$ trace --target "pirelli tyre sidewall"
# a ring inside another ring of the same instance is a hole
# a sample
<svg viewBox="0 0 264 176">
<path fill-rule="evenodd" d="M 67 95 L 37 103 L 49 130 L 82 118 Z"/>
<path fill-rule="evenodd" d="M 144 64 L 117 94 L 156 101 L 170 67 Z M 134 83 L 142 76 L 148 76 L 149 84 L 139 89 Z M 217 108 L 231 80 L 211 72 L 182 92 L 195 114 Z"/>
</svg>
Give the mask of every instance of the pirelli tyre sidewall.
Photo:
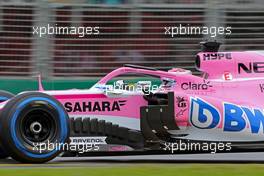
<svg viewBox="0 0 264 176">
<path fill-rule="evenodd" d="M 0 91 L 0 103 L 10 99 L 10 98 L 14 97 L 14 94 L 11 93 L 6 91 Z M 5 151 L 1 145 L 1 142 L 0 145 L 0 159 L 3 159 L 8 157 L 8 155 L 6 151 Z"/>
<path fill-rule="evenodd" d="M 26 163 L 41 163 L 46 162 L 58 156 L 61 152 L 61 148 L 60 144 L 64 144 L 69 141 L 70 128 L 69 125 L 69 117 L 63 106 L 55 99 L 47 94 L 36 92 L 28 92 L 16 96 L 5 105 L 0 115 L 0 139 L 4 148 L 12 158 L 18 161 Z M 34 122 L 40 123 L 42 131 L 39 133 L 31 129 L 31 124 L 36 123 Z M 36 146 L 36 144 L 43 144 L 41 152 Z M 57 146 L 47 148 L 48 144 L 53 144 Z"/>
</svg>

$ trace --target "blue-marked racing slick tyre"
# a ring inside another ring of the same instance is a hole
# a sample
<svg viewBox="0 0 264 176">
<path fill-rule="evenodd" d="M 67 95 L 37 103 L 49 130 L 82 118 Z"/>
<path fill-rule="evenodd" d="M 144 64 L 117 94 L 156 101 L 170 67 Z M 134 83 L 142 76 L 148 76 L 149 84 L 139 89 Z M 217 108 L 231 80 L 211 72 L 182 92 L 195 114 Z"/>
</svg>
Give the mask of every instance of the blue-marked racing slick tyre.
<svg viewBox="0 0 264 176">
<path fill-rule="evenodd" d="M 0 103 L 5 101 L 13 97 L 15 96 L 13 94 L 6 91 L 0 91 Z M 8 157 L 8 154 L 3 150 L 3 146 L 2 148 L 0 143 L 0 159 L 3 159 Z"/>
<path fill-rule="evenodd" d="M 13 95 L 15 94 L 13 94 L 9 92 L 0 90 L 0 103 L 9 99 L 15 96 Z"/>
<path fill-rule="evenodd" d="M 70 131 L 69 124 L 69 117 L 63 106 L 55 99 L 49 95 L 37 92 L 28 92 L 19 95 L 9 100 L 2 110 L 0 117 L 0 139 L 5 150 L 15 160 L 25 163 L 41 163 L 46 162 L 54 158 L 60 154 L 62 150 L 62 145 L 69 141 L 69 135 Z"/>
</svg>

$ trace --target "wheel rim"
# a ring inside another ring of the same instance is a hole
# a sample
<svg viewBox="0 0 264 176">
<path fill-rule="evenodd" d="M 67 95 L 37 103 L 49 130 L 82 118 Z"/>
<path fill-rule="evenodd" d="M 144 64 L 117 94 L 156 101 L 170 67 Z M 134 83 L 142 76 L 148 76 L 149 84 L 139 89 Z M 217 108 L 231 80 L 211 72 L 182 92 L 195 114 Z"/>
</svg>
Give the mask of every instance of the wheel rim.
<svg viewBox="0 0 264 176">
<path fill-rule="evenodd" d="M 34 144 L 39 143 L 46 143 L 47 141 L 52 142 L 56 134 L 56 124 L 54 118 L 52 114 L 46 110 L 42 109 L 34 109 L 27 112 L 26 112 L 21 120 L 20 126 L 21 134 L 22 139 L 26 142 L 31 146 Z"/>
</svg>

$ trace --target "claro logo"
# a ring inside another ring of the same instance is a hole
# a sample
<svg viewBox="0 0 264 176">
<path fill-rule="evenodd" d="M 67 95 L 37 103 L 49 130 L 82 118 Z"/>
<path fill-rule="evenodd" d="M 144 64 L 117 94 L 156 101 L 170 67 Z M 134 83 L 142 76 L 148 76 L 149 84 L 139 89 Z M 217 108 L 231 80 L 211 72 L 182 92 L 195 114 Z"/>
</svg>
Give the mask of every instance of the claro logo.
<svg viewBox="0 0 264 176">
<path fill-rule="evenodd" d="M 210 86 L 210 81 L 208 81 L 204 80 L 203 83 L 199 83 L 187 82 L 181 84 L 181 88 L 184 90 L 206 90 L 211 87 L 213 86 L 211 84 Z"/>
<path fill-rule="evenodd" d="M 110 111 L 120 111 L 122 106 L 124 106 L 126 102 L 126 100 L 118 100 L 120 101 L 107 102 L 109 101 L 93 102 L 74 102 L 76 103 L 68 102 L 64 103 L 64 106 L 67 112 L 93 112 Z"/>
<path fill-rule="evenodd" d="M 251 62 L 247 64 L 242 63 L 238 63 L 238 72 L 239 74 L 243 72 L 246 73 L 264 73 L 264 62 Z"/>
</svg>

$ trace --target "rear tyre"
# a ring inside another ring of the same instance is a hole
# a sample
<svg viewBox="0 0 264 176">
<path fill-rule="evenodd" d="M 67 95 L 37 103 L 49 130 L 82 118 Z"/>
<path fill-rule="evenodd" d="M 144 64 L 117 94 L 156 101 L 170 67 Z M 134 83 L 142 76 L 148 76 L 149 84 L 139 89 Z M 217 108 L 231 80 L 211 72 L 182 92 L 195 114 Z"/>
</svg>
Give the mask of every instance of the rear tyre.
<svg viewBox="0 0 264 176">
<path fill-rule="evenodd" d="M 25 163 L 43 163 L 51 160 L 60 154 L 62 150 L 62 145 L 69 141 L 69 120 L 68 115 L 63 106 L 55 99 L 49 95 L 37 92 L 30 92 L 21 94 L 8 101 L 4 107 L 0 115 L 0 124 L 2 124 L 2 128 L 0 128 L 0 138 L 3 144 L 4 148 L 13 159 Z"/>
<path fill-rule="evenodd" d="M 15 96 L 14 95 L 14 94 L 11 93 L 6 91 L 1 90 L 0 93 L 0 103 L 9 99 Z"/>
<path fill-rule="evenodd" d="M 5 101 L 15 96 L 14 95 L 14 94 L 11 93 L 6 91 L 0 91 L 0 103 Z M 3 146 L 2 148 L 0 144 L 0 159 L 4 159 L 8 157 L 7 151 L 6 153 L 3 149 Z"/>
</svg>

